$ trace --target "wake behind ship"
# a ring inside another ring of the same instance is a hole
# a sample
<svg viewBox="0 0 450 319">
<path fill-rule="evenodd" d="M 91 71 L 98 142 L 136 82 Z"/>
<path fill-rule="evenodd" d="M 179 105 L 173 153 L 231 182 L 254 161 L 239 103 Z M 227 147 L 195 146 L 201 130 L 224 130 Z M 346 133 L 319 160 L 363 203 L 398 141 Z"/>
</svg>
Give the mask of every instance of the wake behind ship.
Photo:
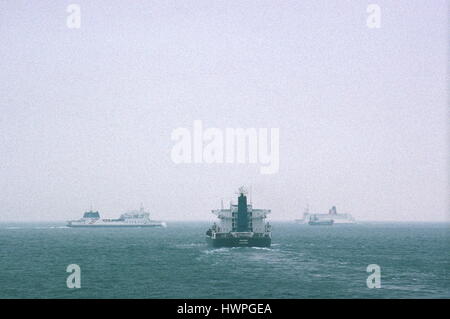
<svg viewBox="0 0 450 319">
<path fill-rule="evenodd" d="M 220 219 L 219 226 L 215 223 L 206 233 L 206 241 L 214 247 L 270 247 L 271 243 L 271 227 L 269 223 L 265 223 L 265 219 L 270 210 L 264 209 L 253 209 L 252 204 L 247 204 L 247 200 L 246 191 L 241 187 L 239 190 L 238 204 L 234 205 L 230 203 L 230 209 L 220 209 L 211 211 Z"/>
<path fill-rule="evenodd" d="M 142 205 L 139 211 L 133 211 L 126 213 L 122 214 L 118 219 L 101 219 L 98 211 L 91 211 L 85 212 L 82 218 L 78 220 L 74 220 L 68 221 L 67 226 L 72 227 L 166 227 L 166 223 L 160 221 L 150 220 L 150 214 L 143 209 Z"/>
</svg>

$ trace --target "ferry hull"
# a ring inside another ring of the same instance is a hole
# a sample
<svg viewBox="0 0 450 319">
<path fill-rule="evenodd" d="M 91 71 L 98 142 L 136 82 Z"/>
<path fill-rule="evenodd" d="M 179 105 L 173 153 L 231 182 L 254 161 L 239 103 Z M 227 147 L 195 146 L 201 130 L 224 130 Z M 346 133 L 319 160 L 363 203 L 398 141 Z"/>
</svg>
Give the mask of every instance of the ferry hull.
<svg viewBox="0 0 450 319">
<path fill-rule="evenodd" d="M 271 247 L 271 237 L 245 238 L 212 238 L 207 235 L 206 240 L 209 245 L 216 248 L 227 247 Z"/>
<path fill-rule="evenodd" d="M 308 224 L 312 226 L 332 226 L 333 224 L 333 220 L 329 221 L 309 221 Z"/>
</svg>

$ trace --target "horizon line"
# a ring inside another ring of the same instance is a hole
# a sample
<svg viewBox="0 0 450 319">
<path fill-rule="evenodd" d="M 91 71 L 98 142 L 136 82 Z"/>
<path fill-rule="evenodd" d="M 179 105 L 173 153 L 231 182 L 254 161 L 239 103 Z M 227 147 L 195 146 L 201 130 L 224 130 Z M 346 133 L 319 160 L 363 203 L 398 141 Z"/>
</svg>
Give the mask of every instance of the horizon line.
<svg viewBox="0 0 450 319">
<path fill-rule="evenodd" d="M 438 219 L 440 220 L 392 220 L 394 219 L 388 220 L 380 220 L 366 219 L 356 220 L 354 224 L 358 224 L 358 222 L 406 222 L 404 223 L 411 222 L 433 222 L 450 223 L 450 218 L 446 220 Z M 61 223 L 66 223 L 69 221 L 67 220 L 13 220 L 0 220 L 0 223 L 8 223 L 12 222 L 17 223 L 28 223 L 39 222 L 46 223 L 44 222 Z M 164 222 L 214 222 L 214 220 L 200 219 L 190 219 L 186 220 L 178 219 L 174 219 L 162 220 L 158 219 L 157 221 Z M 301 219 L 272 219 L 267 222 L 288 222 L 297 223 L 297 220 Z"/>
</svg>

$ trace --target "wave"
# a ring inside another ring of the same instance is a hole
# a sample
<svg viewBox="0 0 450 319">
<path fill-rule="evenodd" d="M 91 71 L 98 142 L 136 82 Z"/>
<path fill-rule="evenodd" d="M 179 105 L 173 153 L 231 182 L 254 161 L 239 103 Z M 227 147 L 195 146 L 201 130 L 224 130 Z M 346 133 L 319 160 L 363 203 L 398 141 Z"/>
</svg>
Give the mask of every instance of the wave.
<svg viewBox="0 0 450 319">
<path fill-rule="evenodd" d="M 66 226 L 35 226 L 37 227 L 33 227 L 33 229 L 70 229 L 70 227 Z"/>
<path fill-rule="evenodd" d="M 229 252 L 234 249 L 239 248 L 237 247 L 223 247 L 221 248 L 211 248 L 203 251 L 203 253 L 208 254 L 216 254 L 220 253 Z"/>
<path fill-rule="evenodd" d="M 189 248 L 202 247 L 208 245 L 205 243 L 190 243 L 188 244 L 179 244 L 175 245 L 175 247 L 180 248 Z"/>
<path fill-rule="evenodd" d="M 247 248 L 259 250 L 272 251 L 273 251 L 273 249 L 266 247 L 245 247 Z"/>
</svg>

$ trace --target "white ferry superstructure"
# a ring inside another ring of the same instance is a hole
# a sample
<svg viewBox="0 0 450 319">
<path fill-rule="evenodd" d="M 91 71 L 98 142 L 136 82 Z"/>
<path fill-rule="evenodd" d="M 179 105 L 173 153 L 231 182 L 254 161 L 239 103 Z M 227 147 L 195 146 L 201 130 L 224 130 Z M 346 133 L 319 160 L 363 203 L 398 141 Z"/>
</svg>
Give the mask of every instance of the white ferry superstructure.
<svg viewBox="0 0 450 319">
<path fill-rule="evenodd" d="M 165 227 L 167 226 L 165 222 L 158 221 L 150 219 L 150 214 L 144 210 L 145 209 L 141 206 L 140 210 L 131 211 L 123 214 L 117 219 L 101 219 L 98 211 L 92 211 L 92 210 L 85 212 L 81 219 L 68 221 L 67 227 Z"/>
</svg>

